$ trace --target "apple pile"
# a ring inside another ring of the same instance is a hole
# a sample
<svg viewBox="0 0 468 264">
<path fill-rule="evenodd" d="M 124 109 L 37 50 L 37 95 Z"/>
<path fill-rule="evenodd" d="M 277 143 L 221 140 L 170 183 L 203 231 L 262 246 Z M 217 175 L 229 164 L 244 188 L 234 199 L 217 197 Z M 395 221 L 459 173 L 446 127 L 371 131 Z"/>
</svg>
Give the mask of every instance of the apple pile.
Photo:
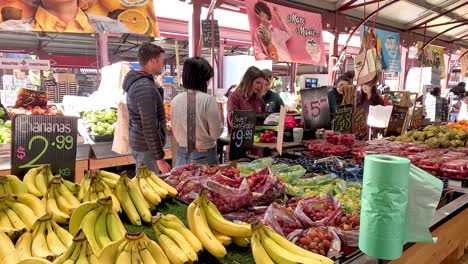
<svg viewBox="0 0 468 264">
<path fill-rule="evenodd" d="M 276 142 L 276 139 L 275 132 L 268 130 L 263 133 L 260 134 L 260 142 L 263 143 L 272 143 Z"/>
<path fill-rule="evenodd" d="M 63 115 L 63 112 L 54 105 L 50 105 L 52 106 L 41 106 L 43 107 L 38 106 L 34 106 L 34 107 L 30 106 L 15 108 L 10 108 L 8 109 L 11 115 L 18 115 L 22 114 L 27 115 Z"/>
<path fill-rule="evenodd" d="M 317 227 L 315 228 L 311 228 L 301 234 L 299 239 L 296 242 L 297 245 L 301 247 L 314 253 L 326 256 L 331 248 L 332 242 L 334 238 L 334 234 L 326 228 L 322 227 Z"/>
</svg>

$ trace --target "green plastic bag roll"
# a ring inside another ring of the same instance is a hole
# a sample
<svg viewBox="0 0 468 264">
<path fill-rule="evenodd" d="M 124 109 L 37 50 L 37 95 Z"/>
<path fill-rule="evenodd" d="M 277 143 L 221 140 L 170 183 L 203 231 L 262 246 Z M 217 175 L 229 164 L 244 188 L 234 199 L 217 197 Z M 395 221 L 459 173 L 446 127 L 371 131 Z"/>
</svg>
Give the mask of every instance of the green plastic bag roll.
<svg viewBox="0 0 468 264">
<path fill-rule="evenodd" d="M 366 254 L 380 259 L 391 260 L 399 258 L 402 254 L 404 241 L 406 240 L 407 213 L 408 203 L 408 188 L 410 165 L 410 161 L 407 159 L 393 156 L 383 155 L 369 155 L 365 157 L 361 207 L 361 216 L 359 240 L 359 248 Z"/>
</svg>

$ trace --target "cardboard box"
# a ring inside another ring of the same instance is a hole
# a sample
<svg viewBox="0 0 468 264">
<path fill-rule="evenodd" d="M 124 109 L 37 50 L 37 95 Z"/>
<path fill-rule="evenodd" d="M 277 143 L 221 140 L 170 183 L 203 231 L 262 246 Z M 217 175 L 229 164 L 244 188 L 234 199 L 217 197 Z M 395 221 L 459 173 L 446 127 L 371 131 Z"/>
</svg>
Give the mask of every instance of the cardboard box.
<svg viewBox="0 0 468 264">
<path fill-rule="evenodd" d="M 56 73 L 58 74 L 53 74 L 53 76 L 57 83 L 58 82 L 76 82 L 76 75 L 72 73 Z"/>
</svg>

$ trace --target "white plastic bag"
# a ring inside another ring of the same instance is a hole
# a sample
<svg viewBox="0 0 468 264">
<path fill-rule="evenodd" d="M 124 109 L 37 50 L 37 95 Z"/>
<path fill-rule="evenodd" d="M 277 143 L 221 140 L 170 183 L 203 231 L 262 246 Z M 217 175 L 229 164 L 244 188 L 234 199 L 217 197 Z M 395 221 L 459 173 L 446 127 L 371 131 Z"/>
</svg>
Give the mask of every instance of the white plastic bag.
<svg viewBox="0 0 468 264">
<path fill-rule="evenodd" d="M 112 151 L 122 155 L 126 155 L 131 154 L 132 150 L 129 143 L 129 115 L 125 97 L 124 97 L 122 101 L 118 105 L 118 111 L 117 122 L 114 134 L 113 144 L 112 147 Z"/>
</svg>

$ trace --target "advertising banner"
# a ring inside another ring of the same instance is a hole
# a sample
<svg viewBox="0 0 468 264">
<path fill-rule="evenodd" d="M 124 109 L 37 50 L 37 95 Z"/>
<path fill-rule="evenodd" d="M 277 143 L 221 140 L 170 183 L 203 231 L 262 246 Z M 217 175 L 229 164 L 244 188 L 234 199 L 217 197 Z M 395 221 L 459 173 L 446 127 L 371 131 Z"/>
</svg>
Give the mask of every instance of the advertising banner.
<svg viewBox="0 0 468 264">
<path fill-rule="evenodd" d="M 401 64 L 400 41 L 400 34 L 395 32 L 388 31 L 376 29 L 373 29 L 369 27 L 363 27 L 367 32 L 375 37 L 376 41 L 375 45 L 376 45 L 377 54 L 383 70 L 386 72 L 401 72 Z M 363 39 L 364 30 L 361 30 L 361 39 Z"/>
<path fill-rule="evenodd" d="M 50 61 L 48 60 L 42 60 L 22 59 L 18 59 L 0 58 L 0 69 L 10 69 L 31 70 L 49 70 L 50 68 Z"/>
<path fill-rule="evenodd" d="M 130 33 L 145 34 L 154 37 L 159 37 L 159 29 L 157 24 L 153 0 L 70 0 L 66 1 L 60 0 L 0 0 L 0 30 L 17 31 L 56 32 L 79 33 Z"/>
<path fill-rule="evenodd" d="M 444 54 L 445 50 L 443 47 L 432 45 L 427 45 L 424 49 L 424 51 L 421 50 L 423 46 L 423 42 L 417 42 L 418 54 L 418 60 L 419 66 L 426 67 L 432 67 L 432 75 L 440 76 L 440 79 L 445 79 L 445 67 Z"/>
<path fill-rule="evenodd" d="M 466 53 L 468 50 L 468 49 L 464 48 L 461 48 L 461 54 L 465 54 L 464 56 L 459 59 L 461 66 L 461 76 L 466 78 L 467 76 L 468 78 L 468 53 Z"/>
<path fill-rule="evenodd" d="M 245 0 L 249 21 L 256 60 L 270 60 L 282 62 L 291 62 L 309 64 L 320 66 L 325 66 L 325 50 L 322 37 L 322 22 L 321 15 L 265 2 L 256 0 Z"/>
</svg>

